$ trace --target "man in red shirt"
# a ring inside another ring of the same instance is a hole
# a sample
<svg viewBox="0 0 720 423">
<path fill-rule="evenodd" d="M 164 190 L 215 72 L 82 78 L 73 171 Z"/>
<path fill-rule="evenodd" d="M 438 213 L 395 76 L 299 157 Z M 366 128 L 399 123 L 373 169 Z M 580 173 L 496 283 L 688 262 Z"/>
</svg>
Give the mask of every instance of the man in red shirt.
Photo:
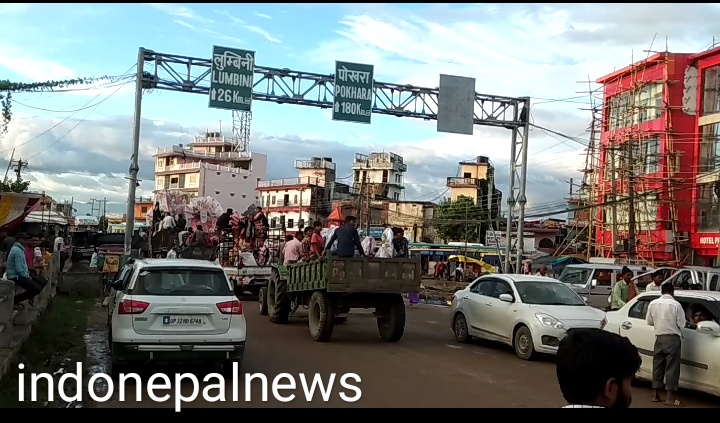
<svg viewBox="0 0 720 423">
<path fill-rule="evenodd" d="M 311 241 L 311 248 L 312 254 L 318 256 L 316 257 L 321 257 L 323 253 L 324 247 L 324 241 L 321 235 L 322 227 L 322 222 L 316 220 L 313 225 L 314 230 L 312 234 Z"/>
</svg>

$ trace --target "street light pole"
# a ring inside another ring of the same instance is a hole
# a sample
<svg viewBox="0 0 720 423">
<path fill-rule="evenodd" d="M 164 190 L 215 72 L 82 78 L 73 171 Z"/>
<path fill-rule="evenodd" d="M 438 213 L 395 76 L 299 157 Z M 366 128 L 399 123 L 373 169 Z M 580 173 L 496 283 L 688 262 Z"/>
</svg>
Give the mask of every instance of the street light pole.
<svg viewBox="0 0 720 423">
<path fill-rule="evenodd" d="M 136 188 L 138 184 L 139 162 L 139 150 L 141 117 L 142 95 L 143 83 L 144 61 L 144 55 L 145 49 L 140 46 L 138 54 L 135 100 L 135 109 L 132 148 L 131 164 L 129 169 L 128 194 L 124 243 L 124 255 L 129 257 L 131 253 L 131 248 L 135 216 L 135 202 Z"/>
</svg>

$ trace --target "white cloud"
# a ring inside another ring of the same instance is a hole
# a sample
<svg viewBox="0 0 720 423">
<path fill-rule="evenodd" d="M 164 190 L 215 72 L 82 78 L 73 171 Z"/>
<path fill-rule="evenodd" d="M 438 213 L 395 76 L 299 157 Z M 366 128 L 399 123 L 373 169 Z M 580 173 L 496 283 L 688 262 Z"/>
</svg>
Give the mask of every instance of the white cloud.
<svg viewBox="0 0 720 423">
<path fill-rule="evenodd" d="M 274 43 L 283 43 L 279 38 L 272 36 L 269 32 L 258 26 L 248 24 L 243 20 L 233 15 L 226 11 L 216 11 L 214 12 L 224 16 L 231 20 L 234 25 L 259 35 L 266 39 L 268 41 Z"/>
<path fill-rule="evenodd" d="M 212 23 L 215 21 L 204 17 L 195 11 L 187 7 L 181 5 L 169 3 L 142 3 L 145 5 L 172 16 L 204 23 Z"/>
<path fill-rule="evenodd" d="M 272 19 L 272 16 L 269 15 L 264 13 L 256 12 L 255 11 L 255 16 L 265 19 Z"/>
</svg>

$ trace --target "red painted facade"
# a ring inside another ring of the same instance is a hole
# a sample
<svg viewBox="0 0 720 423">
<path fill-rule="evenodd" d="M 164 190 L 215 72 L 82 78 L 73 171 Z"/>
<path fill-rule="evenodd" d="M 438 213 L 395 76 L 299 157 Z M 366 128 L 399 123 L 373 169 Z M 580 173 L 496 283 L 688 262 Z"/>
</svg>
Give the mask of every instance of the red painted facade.
<svg viewBox="0 0 720 423">
<path fill-rule="evenodd" d="M 635 173 L 633 188 L 638 195 L 651 192 L 657 196 L 657 212 L 644 199 L 649 197 L 641 196 L 636 203 L 636 210 L 643 212 L 641 227 L 636 228 L 636 241 L 638 258 L 654 263 L 681 263 L 687 255 L 678 252 L 689 248 L 687 240 L 694 227 L 692 202 L 695 171 L 696 144 L 694 135 L 697 128 L 696 117 L 683 112 L 684 79 L 687 68 L 691 61 L 691 54 L 661 53 L 599 79 L 598 83 L 604 86 L 604 106 L 600 151 L 600 163 L 598 189 L 601 206 L 612 198 L 612 150 L 618 156 L 627 158 L 627 144 L 629 139 L 643 149 L 645 141 L 655 138 L 659 141 L 657 153 L 651 154 L 655 161 L 652 166 L 641 165 L 643 170 Z M 662 84 L 662 108 L 658 117 L 615 129 L 610 125 L 611 107 L 614 98 L 625 93 L 637 94 L 642 87 L 653 83 Z M 613 251 L 612 225 L 608 223 L 611 207 L 605 206 L 597 213 L 595 234 L 597 253 L 610 257 Z M 616 171 L 616 195 L 621 199 L 627 197 L 630 180 L 628 167 L 620 164 Z M 627 239 L 627 230 L 620 228 L 618 232 L 618 240 Z M 618 222 L 623 222 L 622 212 L 627 215 L 618 202 Z M 672 166 L 673 157 L 677 166 Z"/>
<path fill-rule="evenodd" d="M 720 47 L 690 56 L 691 64 L 697 68 L 697 91 L 695 124 L 693 130 L 694 138 L 699 141 L 695 143 L 693 155 L 694 159 L 694 167 L 699 169 L 701 162 L 701 152 L 702 128 L 700 124 L 700 120 L 702 116 L 704 94 L 705 76 L 705 71 L 712 67 L 720 65 Z M 711 232 L 702 231 L 699 224 L 699 192 L 698 185 L 694 184 L 692 192 L 693 194 L 692 198 L 693 210 L 691 218 L 692 224 L 694 229 L 690 237 L 696 264 L 707 265 L 717 264 L 718 250 L 718 242 L 720 239 L 720 231 L 716 230 Z"/>
</svg>

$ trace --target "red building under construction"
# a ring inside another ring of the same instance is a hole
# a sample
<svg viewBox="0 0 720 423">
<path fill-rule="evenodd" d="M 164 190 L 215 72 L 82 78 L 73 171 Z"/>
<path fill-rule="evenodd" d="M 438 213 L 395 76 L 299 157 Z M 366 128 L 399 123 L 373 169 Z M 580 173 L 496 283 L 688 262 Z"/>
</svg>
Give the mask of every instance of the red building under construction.
<svg viewBox="0 0 720 423">
<path fill-rule="evenodd" d="M 593 213 L 591 249 L 597 255 L 607 257 L 632 258 L 655 266 L 687 264 L 706 265 L 720 265 L 718 246 L 720 239 L 720 105 L 720 47 L 696 54 L 660 53 L 597 80 L 604 87 L 602 120 L 598 145 L 591 145 L 599 162 L 590 168 L 589 198 L 601 206 Z M 633 233 L 636 249 L 632 255 Z"/>
<path fill-rule="evenodd" d="M 660 53 L 597 80 L 604 88 L 604 107 L 600 134 L 599 163 L 595 178 L 596 198 L 601 207 L 595 214 L 594 231 L 594 254 L 607 257 L 626 257 L 657 266 L 688 262 L 692 260 L 691 235 L 694 231 L 693 206 L 693 188 L 697 170 L 695 159 L 697 144 L 695 140 L 696 124 L 694 95 L 697 85 L 696 73 L 689 70 L 693 59 L 691 54 Z M 636 255 L 631 253 L 634 238 Z"/>
</svg>

